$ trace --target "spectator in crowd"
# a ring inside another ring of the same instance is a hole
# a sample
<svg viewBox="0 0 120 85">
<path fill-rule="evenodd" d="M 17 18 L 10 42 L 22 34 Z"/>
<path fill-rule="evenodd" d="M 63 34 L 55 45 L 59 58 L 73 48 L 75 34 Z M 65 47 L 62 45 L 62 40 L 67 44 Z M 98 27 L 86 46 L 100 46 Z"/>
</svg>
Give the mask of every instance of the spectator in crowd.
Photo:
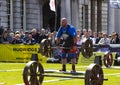
<svg viewBox="0 0 120 85">
<path fill-rule="evenodd" d="M 70 72 L 76 72 L 75 66 L 76 62 L 76 50 L 77 46 L 76 48 L 77 38 L 77 34 L 76 30 L 74 26 L 70 25 L 67 23 L 67 19 L 66 18 L 62 18 L 61 21 L 61 25 L 58 31 L 57 36 L 57 46 L 59 49 L 61 37 L 63 37 L 63 42 L 64 40 L 63 45 L 63 47 L 66 47 L 62 49 L 62 58 L 61 56 L 62 64 L 62 69 L 59 71 L 66 71 L 66 67 L 67 59 L 66 60 L 67 54 L 71 57 L 72 71 Z"/>
<path fill-rule="evenodd" d="M 23 29 L 21 28 L 19 33 L 21 37 L 21 39 L 24 39 L 25 34 Z"/>
<path fill-rule="evenodd" d="M 39 42 L 40 44 L 43 39 L 47 39 L 48 37 L 46 34 L 45 29 L 41 29 L 41 31 L 39 37 Z M 50 33 L 50 32 L 49 31 L 49 33 Z"/>
<path fill-rule="evenodd" d="M 78 46 L 82 45 L 82 43 L 81 39 L 79 35 L 77 35 L 77 44 Z"/>
<path fill-rule="evenodd" d="M 53 49 L 51 47 L 53 46 L 52 42 L 53 38 L 53 34 L 50 32 L 48 32 L 47 39 L 46 37 L 48 44 L 47 43 L 48 47 L 48 51 L 47 49 L 48 53 L 48 56 L 52 57 Z M 44 37 L 44 39 L 45 39 L 45 38 Z"/>
<path fill-rule="evenodd" d="M 93 39 L 93 33 L 91 29 L 88 29 L 88 33 L 91 39 L 92 37 Z"/>
<path fill-rule="evenodd" d="M 116 40 L 115 36 L 115 32 L 114 31 L 111 35 L 110 43 L 113 44 L 115 44 L 116 43 L 115 38 Z"/>
<path fill-rule="evenodd" d="M 24 40 L 25 34 L 23 30 L 24 29 L 20 29 L 20 31 L 16 31 L 15 34 L 19 34 L 21 39 Z"/>
<path fill-rule="evenodd" d="M 81 31 L 79 30 L 77 30 L 77 36 L 80 36 L 81 38 Z"/>
<path fill-rule="evenodd" d="M 83 40 L 84 39 L 87 32 L 86 28 L 85 30 L 84 28 L 82 31 L 81 38 L 82 42 Z"/>
<path fill-rule="evenodd" d="M 20 32 L 19 31 L 15 31 L 15 34 L 20 34 Z"/>
<path fill-rule="evenodd" d="M 110 45 L 111 44 L 112 36 L 110 34 L 108 37 L 110 41 Z"/>
<path fill-rule="evenodd" d="M 113 32 L 111 36 L 111 38 L 110 43 L 113 44 L 119 44 L 120 42 L 118 34 L 115 32 Z"/>
<path fill-rule="evenodd" d="M 118 33 L 115 33 L 115 35 L 116 41 L 115 39 L 116 43 L 116 44 L 120 44 L 120 40 L 119 35 Z"/>
<path fill-rule="evenodd" d="M 48 34 L 47 38 L 52 40 L 52 38 L 53 36 L 51 32 L 48 32 L 47 36 Z"/>
<path fill-rule="evenodd" d="M 1 39 L 1 43 L 4 44 L 9 44 L 9 41 L 7 35 L 8 35 L 7 31 L 4 31 Z"/>
<path fill-rule="evenodd" d="M 98 43 L 102 37 L 102 32 L 98 32 L 96 40 L 96 44 L 98 44 Z"/>
<path fill-rule="evenodd" d="M 24 35 L 23 39 L 25 42 L 28 38 L 29 32 L 27 31 L 25 31 L 25 35 Z"/>
<path fill-rule="evenodd" d="M 15 36 L 14 32 L 11 32 L 10 35 L 12 38 L 12 40 Z"/>
<path fill-rule="evenodd" d="M 31 32 L 32 36 L 35 40 L 36 43 L 39 43 L 39 34 L 37 30 L 38 29 L 33 28 Z"/>
<path fill-rule="evenodd" d="M 13 37 L 9 34 L 12 33 L 11 29 L 9 28 L 7 28 L 7 36 L 9 43 L 12 43 Z"/>
<path fill-rule="evenodd" d="M 87 39 L 91 39 L 90 36 L 90 35 L 87 31 L 84 33 L 84 36 L 81 40 L 83 44 Z"/>
<path fill-rule="evenodd" d="M 36 44 L 34 37 L 33 39 L 31 33 L 30 34 L 29 32 L 28 37 L 25 41 L 24 44 L 28 44 L 31 45 Z"/>
<path fill-rule="evenodd" d="M 93 34 L 93 38 L 91 38 L 93 42 L 93 44 L 97 44 L 96 41 L 97 37 L 97 33 L 95 31 Z"/>
<path fill-rule="evenodd" d="M 80 45 L 82 45 L 81 37 L 80 36 L 78 32 L 77 39 L 77 44 L 76 42 L 77 46 L 78 47 L 80 47 Z M 80 48 L 79 48 L 77 48 L 76 53 L 76 63 L 78 63 L 79 56 L 80 52 Z"/>
<path fill-rule="evenodd" d="M 21 38 L 20 34 L 15 34 L 15 38 L 13 39 L 12 44 L 23 44 L 23 40 Z"/>
<path fill-rule="evenodd" d="M 105 32 L 104 34 L 103 32 L 102 37 L 98 43 L 99 44 L 105 45 L 109 45 L 110 44 L 110 40 L 111 39 L 107 38 L 107 34 Z"/>
<path fill-rule="evenodd" d="M 11 29 L 9 28 L 7 28 L 7 33 L 10 34 L 11 33 Z"/>
<path fill-rule="evenodd" d="M 10 44 L 11 44 L 15 37 L 15 33 L 13 32 L 12 32 L 9 34 L 11 38 L 11 40 L 9 40 Z"/>
</svg>

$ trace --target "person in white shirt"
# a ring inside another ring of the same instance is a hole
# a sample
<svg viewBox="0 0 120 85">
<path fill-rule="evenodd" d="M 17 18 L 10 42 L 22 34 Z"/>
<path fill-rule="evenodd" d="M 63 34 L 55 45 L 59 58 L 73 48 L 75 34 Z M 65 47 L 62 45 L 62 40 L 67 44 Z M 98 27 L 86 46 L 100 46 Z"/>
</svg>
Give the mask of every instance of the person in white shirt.
<svg viewBox="0 0 120 85">
<path fill-rule="evenodd" d="M 103 32 L 102 37 L 98 43 L 98 44 L 105 45 L 109 45 L 110 43 L 110 39 L 108 38 L 106 33 L 104 33 Z"/>
<path fill-rule="evenodd" d="M 93 38 L 91 38 L 93 42 L 93 44 L 97 44 L 96 41 L 97 37 L 97 33 L 95 31 L 93 34 Z"/>
</svg>

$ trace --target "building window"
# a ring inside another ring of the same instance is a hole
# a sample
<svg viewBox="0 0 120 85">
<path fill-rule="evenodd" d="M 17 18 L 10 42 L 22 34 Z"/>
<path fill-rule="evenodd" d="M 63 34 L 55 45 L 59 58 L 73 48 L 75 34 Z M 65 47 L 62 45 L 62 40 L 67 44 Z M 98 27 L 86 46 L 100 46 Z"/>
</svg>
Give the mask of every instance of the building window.
<svg viewBox="0 0 120 85">
<path fill-rule="evenodd" d="M 7 11 L 8 23 L 8 28 L 10 28 L 10 21 L 11 9 L 11 5 L 10 7 L 11 3 L 10 5 L 10 0 L 7 0 Z"/>
<path fill-rule="evenodd" d="M 83 5 L 82 8 L 82 27 L 84 30 L 84 28 L 88 29 L 88 5 Z"/>
<path fill-rule="evenodd" d="M 19 1 L 21 2 L 21 9 L 20 13 L 21 17 L 21 28 L 23 28 L 24 23 L 23 25 L 24 19 L 24 1 L 23 0 Z"/>
<path fill-rule="evenodd" d="M 9 27 L 12 31 L 13 29 L 13 0 L 7 0 L 7 12 L 8 24 L 8 29 Z"/>
</svg>

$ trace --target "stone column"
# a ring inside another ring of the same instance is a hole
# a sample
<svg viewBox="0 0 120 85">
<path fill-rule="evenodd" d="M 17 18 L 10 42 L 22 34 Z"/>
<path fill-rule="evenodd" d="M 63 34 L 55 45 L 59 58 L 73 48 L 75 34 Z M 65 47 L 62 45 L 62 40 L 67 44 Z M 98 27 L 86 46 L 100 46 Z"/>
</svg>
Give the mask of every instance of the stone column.
<svg viewBox="0 0 120 85">
<path fill-rule="evenodd" d="M 71 14 L 72 18 L 71 16 L 71 21 L 72 25 L 74 25 L 78 30 L 79 28 L 79 17 L 78 19 L 79 14 L 78 16 L 79 11 L 78 4 L 79 6 L 78 1 L 79 0 L 72 0 L 71 5 L 72 3 L 71 8 L 72 9 L 71 12 L 72 10 Z"/>
<path fill-rule="evenodd" d="M 61 18 L 64 17 L 66 17 L 68 19 L 68 23 L 72 24 L 71 23 L 71 12 L 70 1 L 72 0 L 61 0 Z"/>
<path fill-rule="evenodd" d="M 23 17 L 24 17 L 23 20 L 23 29 L 26 30 L 26 0 L 24 0 L 23 3 L 24 4 L 23 7 L 24 12 Z"/>
<path fill-rule="evenodd" d="M 111 34 L 113 32 L 118 32 L 116 33 L 120 34 L 120 16 L 119 18 L 120 14 L 120 10 L 119 9 L 111 8 L 109 5 L 108 14 L 108 34 Z"/>
<path fill-rule="evenodd" d="M 120 9 L 114 9 L 114 14 L 115 12 L 114 19 L 114 28 L 112 29 L 115 29 L 111 32 L 117 32 L 120 36 L 119 32 L 120 34 Z"/>
<path fill-rule="evenodd" d="M 66 13 L 65 15 L 66 12 L 65 5 L 65 0 L 61 0 L 61 18 L 64 17 L 66 17 Z"/>
<path fill-rule="evenodd" d="M 40 26 L 40 30 L 42 26 L 43 28 L 43 12 L 42 9 L 44 0 L 43 2 L 43 0 L 39 0 L 39 4 L 40 12 L 40 17 L 39 15 L 40 19 L 40 24 L 39 22 Z"/>
<path fill-rule="evenodd" d="M 91 0 L 91 28 L 93 32 L 96 31 L 95 28 L 95 0 Z"/>
<path fill-rule="evenodd" d="M 102 0 L 97 0 L 97 32 L 101 32 L 102 30 Z"/>
<path fill-rule="evenodd" d="M 24 14 L 23 5 L 23 0 L 13 0 L 13 14 L 10 15 L 13 15 L 13 20 L 10 21 L 13 21 L 14 24 L 13 25 L 14 31 L 19 31 L 21 27 L 22 29 L 23 25 L 23 12 Z M 12 4 L 11 3 L 11 5 L 12 5 Z M 11 11 L 12 13 L 12 10 Z"/>
<path fill-rule="evenodd" d="M 114 8 L 111 8 L 109 2 L 108 4 L 108 31 L 107 29 L 108 33 L 109 34 L 110 34 L 115 31 L 115 27 L 114 29 L 115 26 L 115 22 L 114 24 L 115 20 Z"/>
<path fill-rule="evenodd" d="M 13 30 L 13 0 L 10 0 L 10 29 Z"/>
<path fill-rule="evenodd" d="M 65 0 L 65 4 L 66 14 L 66 18 L 68 19 L 68 23 L 72 24 L 71 23 L 71 0 Z"/>
</svg>

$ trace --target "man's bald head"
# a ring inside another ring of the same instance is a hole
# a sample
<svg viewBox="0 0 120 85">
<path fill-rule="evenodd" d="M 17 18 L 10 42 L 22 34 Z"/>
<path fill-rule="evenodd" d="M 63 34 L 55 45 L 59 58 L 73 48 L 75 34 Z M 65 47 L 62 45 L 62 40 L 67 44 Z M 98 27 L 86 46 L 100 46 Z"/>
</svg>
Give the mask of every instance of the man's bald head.
<svg viewBox="0 0 120 85">
<path fill-rule="evenodd" d="M 61 21 L 61 25 L 62 27 L 66 27 L 67 25 L 67 19 L 66 18 L 62 18 Z"/>
</svg>

